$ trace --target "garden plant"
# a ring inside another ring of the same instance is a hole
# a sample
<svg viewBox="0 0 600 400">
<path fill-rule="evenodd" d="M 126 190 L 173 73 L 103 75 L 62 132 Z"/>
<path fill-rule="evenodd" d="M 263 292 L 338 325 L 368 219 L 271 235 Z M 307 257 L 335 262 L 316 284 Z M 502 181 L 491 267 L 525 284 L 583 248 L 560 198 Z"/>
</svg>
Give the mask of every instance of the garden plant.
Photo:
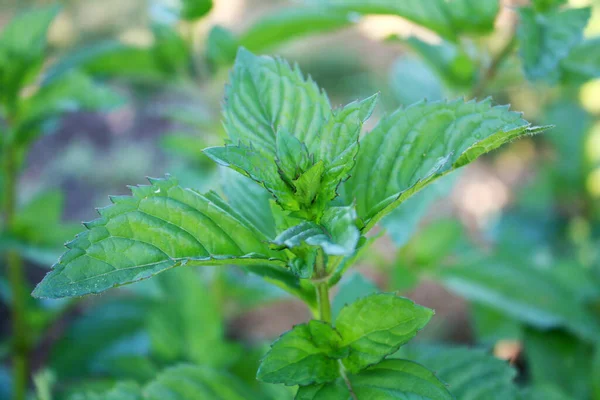
<svg viewBox="0 0 600 400">
<path fill-rule="evenodd" d="M 244 175 L 261 185 L 271 196 L 256 196 L 249 192 L 230 192 L 224 182 L 224 197 L 213 191 L 204 194 L 180 187 L 174 177 L 151 179 L 150 185 L 132 187 L 132 196 L 111 196 L 113 205 L 98 210 L 101 218 L 84 224 L 88 229 L 66 245 L 69 249 L 32 293 L 35 297 L 57 298 L 92 294 L 147 278 L 172 268 L 227 264 L 242 265 L 302 299 L 313 312 L 315 320 L 296 326 L 273 343 L 260 365 L 256 378 L 271 383 L 298 386 L 297 399 L 398 398 L 417 395 L 432 399 L 453 398 L 445 385 L 423 366 L 408 360 L 388 358 L 427 324 L 433 312 L 393 293 L 372 294 L 345 306 L 334 319 L 332 315 L 329 292 L 351 266 L 357 254 L 370 244 L 366 235 L 379 220 L 413 194 L 440 177 L 517 138 L 541 132 L 547 127 L 533 127 L 506 106 L 493 106 L 490 99 L 479 101 L 420 102 L 384 117 L 372 131 L 361 137 L 361 128 L 376 106 L 377 95 L 333 109 L 325 95 L 312 80 L 280 59 L 256 56 L 240 48 L 226 93 L 223 116 L 228 138 L 226 146 L 204 149 L 209 158 Z M 203 387 L 189 382 L 197 374 L 192 367 L 177 367 L 136 394 L 145 398 L 157 398 L 168 391 L 184 397 Z"/>
</svg>

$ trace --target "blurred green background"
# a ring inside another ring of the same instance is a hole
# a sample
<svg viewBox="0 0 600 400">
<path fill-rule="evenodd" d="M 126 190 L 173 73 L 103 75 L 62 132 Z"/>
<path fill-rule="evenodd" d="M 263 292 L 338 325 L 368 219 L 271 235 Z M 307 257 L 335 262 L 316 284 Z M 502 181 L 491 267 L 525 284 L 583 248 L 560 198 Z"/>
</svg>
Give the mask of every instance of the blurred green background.
<svg viewBox="0 0 600 400">
<path fill-rule="evenodd" d="M 298 65 L 324 88 L 335 106 L 381 91 L 382 99 L 367 127 L 368 131 L 382 115 L 417 101 L 492 96 L 496 104 L 509 104 L 537 124 L 557 125 L 549 134 L 517 141 L 408 200 L 382 224 L 386 231 L 363 257 L 357 272 L 341 284 L 362 290 L 398 290 L 418 303 L 436 309 L 436 316 L 418 338 L 420 342 L 475 347 L 508 362 L 501 367 L 513 368 L 501 385 L 536 389 L 540 399 L 600 399 L 600 126 L 600 41 L 592 39 L 600 35 L 600 1 L 570 0 L 563 8 L 591 7 L 591 16 L 584 30 L 585 47 L 562 64 L 561 77 L 537 77 L 524 71 L 523 41 L 507 48 L 518 24 L 518 6 L 528 7 L 529 1 L 501 1 L 491 30 L 454 40 L 400 16 L 321 11 L 319 1 L 225 0 L 182 2 L 175 0 L 66 0 L 62 2 L 3 0 L 0 5 L 0 30 L 5 29 L 19 12 L 61 4 L 50 24 L 39 73 L 18 92 L 23 102 L 54 82 L 72 82 L 73 96 L 64 83 L 26 111 L 44 114 L 20 150 L 17 195 L 19 209 L 12 233 L 0 235 L 0 251 L 17 248 L 24 261 L 28 294 L 62 252 L 62 244 L 82 229 L 78 223 L 96 218 L 94 207 L 109 205 L 108 194 L 129 194 L 126 185 L 145 183 L 145 177 L 172 174 L 185 186 L 202 189 L 228 181 L 227 175 L 216 168 L 200 150 L 224 140 L 219 113 L 229 70 L 239 44 L 257 53 L 280 55 Z M 199 270 L 169 271 L 156 279 L 89 298 L 60 301 L 27 300 L 30 396 L 40 400 L 67 399 L 83 390 L 107 388 L 118 380 L 148 381 L 163 367 L 186 361 L 211 366 L 236 378 L 264 399 L 292 398 L 293 390 L 254 382 L 255 369 L 269 342 L 287 329 L 310 318 L 307 308 L 256 277 L 234 268 L 210 268 Z M 11 292 L 4 270 L 0 269 L 0 399 L 11 399 Z M 12 119 L 9 106 L 2 111 L 2 133 L 7 136 Z M 428 355 L 416 348 L 414 358 L 427 360 Z M 497 66 L 495 57 L 505 49 L 508 53 Z M 485 394 L 457 398 L 488 399 Z"/>
</svg>

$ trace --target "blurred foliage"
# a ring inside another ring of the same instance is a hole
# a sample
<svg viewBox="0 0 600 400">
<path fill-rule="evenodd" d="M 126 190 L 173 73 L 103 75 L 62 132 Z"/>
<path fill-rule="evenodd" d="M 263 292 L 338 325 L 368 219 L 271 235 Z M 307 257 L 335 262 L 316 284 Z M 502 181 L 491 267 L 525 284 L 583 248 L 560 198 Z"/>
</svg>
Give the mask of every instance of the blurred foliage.
<svg viewBox="0 0 600 400">
<path fill-rule="evenodd" d="M 253 188 L 248 180 L 235 182 L 228 172 L 217 171 L 200 151 L 222 138 L 216 99 L 239 46 L 256 52 L 289 52 L 336 99 L 352 99 L 381 86 L 386 110 L 423 100 L 493 95 L 495 99 L 525 105 L 539 123 L 557 126 L 546 136 L 533 142 L 533 155 L 522 154 L 514 147 L 505 152 L 513 162 L 529 161 L 534 177 L 521 175 L 508 206 L 474 229 L 462 210 L 445 216 L 443 208 L 459 208 L 447 196 L 463 178 L 445 178 L 413 197 L 381 222 L 396 248 L 391 261 L 367 248 L 362 258 L 376 261 L 375 272 L 384 274 L 385 285 L 378 285 L 359 274 L 344 277 L 333 301 L 334 314 L 350 302 L 379 289 L 409 291 L 425 279 L 432 279 L 468 301 L 476 350 L 443 345 L 417 345 L 405 348 L 397 356 L 422 362 L 450 384 L 457 399 L 600 399 L 600 196 L 600 165 L 597 110 L 588 105 L 600 96 L 597 90 L 586 96 L 580 86 L 600 77 L 600 37 L 586 37 L 583 32 L 592 11 L 557 0 L 534 0 L 530 6 L 520 7 L 516 33 L 494 22 L 500 9 L 498 1 L 452 1 L 327 0 L 277 8 L 266 2 L 267 11 L 242 22 L 211 21 L 215 1 L 152 2 L 147 13 L 147 44 L 133 44 L 118 35 L 80 36 L 68 46 L 47 45 L 47 31 L 57 16 L 65 16 L 57 6 L 41 7 L 18 13 L 4 26 L 0 40 L 0 123 L 2 164 L 11 153 L 19 171 L 37 160 L 27 159 L 32 146 L 57 130 L 65 114 L 85 110 L 107 110 L 125 105 L 124 91 L 141 100 L 176 92 L 177 104 L 160 104 L 158 115 L 170 123 L 159 141 L 169 168 L 182 182 L 198 188 L 216 179 Z M 31 347 L 35 355 L 49 353 L 42 363 L 53 372 L 35 377 L 38 400 L 124 398 L 163 389 L 171 372 L 180 368 L 215 398 L 291 399 L 295 389 L 257 383 L 254 372 L 266 350 L 262 343 L 239 342 L 231 338 L 231 317 L 287 296 L 241 269 L 230 272 L 177 270 L 110 298 L 100 297 L 88 301 L 56 302 L 27 299 Z M 21 196 L 12 229 L 1 226 L 0 253 L 15 250 L 30 263 L 48 267 L 61 251 L 62 244 L 80 229 L 63 219 L 64 195 L 50 183 L 51 190 Z M 354 47 L 352 32 L 374 28 L 366 15 L 398 15 L 434 33 L 435 41 L 413 29 L 410 37 L 394 32 L 384 35 L 383 50 L 365 57 L 372 42 Z M 491 355 L 501 340 L 518 340 L 524 367 L 518 370 Z M 0 399 L 9 398 L 11 382 L 5 329 L 0 340 Z M 6 305 L 12 304 L 12 292 L 1 270 L 0 299 Z M 153 163 L 145 150 L 135 159 L 132 145 L 116 156 Z M 347 35 L 320 48 L 318 41 L 339 30 Z M 91 155 L 83 164 L 123 165 Z M 500 155 L 487 159 L 489 165 L 502 165 Z M 7 175 L 0 177 L 0 191 L 6 194 Z M 101 393 L 123 379 L 133 383 L 120 384 L 105 395 Z M 231 200 L 252 208 L 246 197 Z M 81 181 L 90 179 L 83 166 L 79 171 Z M 322 35 L 306 43 L 306 35 Z M 58 338 L 48 340 L 59 326 Z M 493 384 L 494 394 L 483 395 Z M 473 385 L 464 385 L 467 376 Z"/>
</svg>

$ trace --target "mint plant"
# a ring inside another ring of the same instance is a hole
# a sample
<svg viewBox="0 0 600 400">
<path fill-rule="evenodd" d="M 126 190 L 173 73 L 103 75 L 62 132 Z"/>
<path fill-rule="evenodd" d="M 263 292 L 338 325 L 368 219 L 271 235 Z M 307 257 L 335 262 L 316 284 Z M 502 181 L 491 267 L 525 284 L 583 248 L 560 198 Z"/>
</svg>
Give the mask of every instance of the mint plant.
<svg viewBox="0 0 600 400">
<path fill-rule="evenodd" d="M 297 326 L 277 339 L 262 361 L 256 377 L 265 382 L 299 386 L 296 399 L 397 398 L 416 395 L 432 399 L 452 399 L 447 387 L 423 366 L 408 360 L 388 358 L 425 326 L 434 312 L 393 293 L 375 293 L 342 307 L 334 320 L 332 316 L 329 292 L 351 265 L 361 250 L 370 244 L 367 234 L 386 214 L 428 184 L 511 140 L 541 132 L 547 127 L 534 127 L 506 106 L 492 106 L 490 98 L 483 101 L 420 102 L 383 118 L 372 131 L 361 137 L 362 126 L 376 106 L 377 95 L 333 109 L 325 93 L 298 69 L 277 58 L 259 57 L 241 48 L 237 55 L 223 110 L 223 123 L 228 136 L 225 146 L 205 149 L 206 156 L 238 173 L 223 183 L 223 195 L 213 191 L 206 193 L 180 187 L 174 177 L 150 179 L 150 185 L 132 187 L 132 196 L 111 196 L 112 205 L 98 210 L 100 218 L 83 224 L 88 229 L 66 245 L 68 250 L 33 292 L 34 297 L 57 298 L 92 294 L 147 278 L 176 267 L 238 264 L 304 300 L 316 319 Z M 155 398 L 145 390 L 145 398 Z M 240 179 L 248 184 L 233 184 Z"/>
</svg>

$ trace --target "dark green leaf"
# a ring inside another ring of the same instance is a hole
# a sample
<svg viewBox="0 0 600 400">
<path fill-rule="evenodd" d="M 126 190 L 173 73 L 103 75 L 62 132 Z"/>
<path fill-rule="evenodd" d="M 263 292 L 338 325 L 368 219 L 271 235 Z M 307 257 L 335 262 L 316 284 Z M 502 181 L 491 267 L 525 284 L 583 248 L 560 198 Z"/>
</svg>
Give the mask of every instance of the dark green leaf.
<svg viewBox="0 0 600 400">
<path fill-rule="evenodd" d="M 414 304 L 411 300 L 388 293 L 369 295 L 343 308 L 340 312 L 335 322 L 335 326 L 343 339 L 341 346 L 349 348 L 349 356 L 342 361 L 345 367 L 352 373 L 357 373 L 368 366 L 379 363 L 384 357 L 397 351 L 399 347 L 409 341 L 427 324 L 434 313 L 433 310 Z"/>
<path fill-rule="evenodd" d="M 348 375 L 348 382 L 356 398 L 361 399 L 393 400 L 412 399 L 449 400 L 454 399 L 443 383 L 439 381 L 437 377 L 423 366 L 408 360 L 386 360 L 355 375 Z M 344 400 L 352 398 L 347 384 L 343 378 L 338 378 L 335 382 L 325 384 L 300 387 L 295 400 Z"/>
<path fill-rule="evenodd" d="M 520 54 L 523 62 L 526 75 L 530 80 L 545 79 L 551 82 L 557 81 L 559 74 L 558 67 L 561 61 L 567 57 L 572 49 L 583 40 L 583 31 L 590 17 L 590 8 L 571 9 L 562 11 L 551 11 L 544 14 L 536 13 L 532 8 L 519 8 L 521 22 L 519 26 L 518 35 L 520 46 Z"/>
<path fill-rule="evenodd" d="M 282 383 L 288 385 L 299 385 L 303 386 L 333 381 L 339 376 L 339 368 L 337 360 L 345 355 L 338 349 L 342 338 L 329 324 L 319 321 L 313 320 L 307 324 L 297 325 L 290 331 L 284 334 L 276 341 L 272 345 L 270 350 L 262 360 L 257 375 L 258 380 L 271 383 Z"/>
<path fill-rule="evenodd" d="M 520 394 L 518 398 L 520 400 L 572 400 L 573 398 L 562 391 L 553 385 L 539 385 L 532 387 L 527 388 L 523 390 Z"/>
<path fill-rule="evenodd" d="M 265 245 L 266 238 L 255 228 L 239 220 L 200 193 L 179 187 L 175 179 L 151 179 L 152 185 L 132 187 L 133 196 L 111 197 L 114 205 L 99 210 L 101 218 L 86 224 L 88 230 L 66 245 L 69 249 L 34 291 L 35 296 L 53 298 L 97 293 L 109 288 L 148 278 L 160 272 L 180 265 L 259 264 L 281 265 L 283 262 L 271 258 L 276 255 Z"/>
</svg>

